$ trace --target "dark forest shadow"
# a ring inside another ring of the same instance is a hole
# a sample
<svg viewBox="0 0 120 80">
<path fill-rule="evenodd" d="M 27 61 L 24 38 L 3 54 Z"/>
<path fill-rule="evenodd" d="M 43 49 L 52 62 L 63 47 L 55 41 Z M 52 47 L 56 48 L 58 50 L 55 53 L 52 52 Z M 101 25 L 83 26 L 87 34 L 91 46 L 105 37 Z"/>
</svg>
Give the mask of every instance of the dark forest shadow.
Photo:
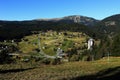
<svg viewBox="0 0 120 80">
<path fill-rule="evenodd" d="M 96 74 L 83 76 L 81 77 L 82 76 L 70 79 L 71 80 L 120 80 L 120 67 L 114 67 L 116 68 L 111 68 L 104 70 L 101 71 Z"/>
<path fill-rule="evenodd" d="M 25 69 L 16 69 L 4 70 L 0 70 L 0 74 L 11 73 L 21 72 L 24 71 L 33 69 L 35 68 L 29 68 Z"/>
</svg>

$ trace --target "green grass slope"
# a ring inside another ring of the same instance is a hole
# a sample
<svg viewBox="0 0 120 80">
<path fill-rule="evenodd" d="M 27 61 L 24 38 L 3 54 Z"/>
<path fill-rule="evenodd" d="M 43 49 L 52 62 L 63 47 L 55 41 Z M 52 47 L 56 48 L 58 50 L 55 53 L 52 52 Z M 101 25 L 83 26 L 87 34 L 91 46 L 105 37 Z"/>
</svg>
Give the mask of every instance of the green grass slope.
<svg viewBox="0 0 120 80">
<path fill-rule="evenodd" d="M 65 63 L 58 65 L 35 65 L 34 63 L 34 67 L 27 63 L 23 65 L 17 64 L 19 65 L 10 64 L 12 65 L 0 65 L 0 80 L 120 80 L 119 73 L 120 75 L 120 57 L 110 57 L 109 62 L 107 58 L 103 58 L 103 59 L 97 61 L 85 62 L 73 62 Z"/>
</svg>

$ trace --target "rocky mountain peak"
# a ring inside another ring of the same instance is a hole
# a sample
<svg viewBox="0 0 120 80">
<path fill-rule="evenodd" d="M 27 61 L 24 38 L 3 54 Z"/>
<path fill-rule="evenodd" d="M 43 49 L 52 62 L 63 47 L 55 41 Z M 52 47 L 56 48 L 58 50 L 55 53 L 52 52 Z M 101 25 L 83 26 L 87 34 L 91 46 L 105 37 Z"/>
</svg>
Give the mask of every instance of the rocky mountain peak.
<svg viewBox="0 0 120 80">
<path fill-rule="evenodd" d="M 38 19 L 36 20 L 43 21 L 47 21 L 60 22 L 74 23 L 78 23 L 83 24 L 88 26 L 92 26 L 93 25 L 97 22 L 100 21 L 93 18 L 84 16 L 76 15 L 70 15 L 72 16 L 67 16 L 60 18 L 44 19 Z"/>
<path fill-rule="evenodd" d="M 72 16 L 67 16 L 62 19 L 65 20 L 70 20 L 74 22 L 75 23 L 80 23 L 85 25 L 89 25 L 87 26 L 92 25 L 99 21 L 99 20 L 94 19 L 94 18 L 83 16 L 78 15 L 74 15 Z"/>
</svg>

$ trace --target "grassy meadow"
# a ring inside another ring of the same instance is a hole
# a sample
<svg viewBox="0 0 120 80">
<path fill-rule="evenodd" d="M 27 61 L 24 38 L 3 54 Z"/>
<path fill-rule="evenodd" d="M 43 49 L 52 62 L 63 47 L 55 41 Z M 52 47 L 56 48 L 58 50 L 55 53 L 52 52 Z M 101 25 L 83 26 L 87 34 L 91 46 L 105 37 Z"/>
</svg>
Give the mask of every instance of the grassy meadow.
<svg viewBox="0 0 120 80">
<path fill-rule="evenodd" d="M 49 31 L 47 32 L 40 32 L 40 34 L 35 34 L 27 36 L 26 36 L 23 38 L 22 38 L 21 42 L 15 43 L 11 43 L 1 42 L 0 44 L 14 45 L 18 47 L 19 51 L 19 54 L 24 54 L 23 57 L 16 59 L 17 57 L 14 58 L 15 61 L 13 63 L 7 64 L 0 64 L 0 80 L 120 80 L 120 76 L 119 78 L 120 72 L 120 57 L 109 57 L 111 58 L 103 57 L 103 58 L 99 60 L 91 61 L 80 60 L 76 61 L 74 60 L 70 62 L 64 62 L 66 61 L 61 62 L 58 64 L 54 65 L 50 63 L 49 65 L 43 63 L 42 60 L 48 61 L 44 59 L 43 59 L 36 61 L 37 57 L 41 57 L 39 55 L 39 51 L 36 51 L 40 48 L 39 47 L 43 50 L 45 54 L 50 55 L 56 55 L 56 52 L 58 48 L 60 48 L 66 53 L 71 49 L 75 49 L 80 52 L 80 50 L 82 51 L 87 50 L 87 39 L 91 38 L 90 37 L 83 33 L 79 32 L 71 32 L 67 31 L 63 32 Z M 24 57 L 30 57 L 29 60 L 30 61 L 23 61 L 20 59 L 28 59 Z M 100 41 L 96 39 L 95 44 L 98 45 L 99 45 Z M 77 55 L 76 55 L 72 57 L 71 58 L 75 59 Z M 33 56 L 31 58 L 31 55 L 35 55 Z M 40 41 L 40 45 L 38 45 L 39 43 Z"/>
<path fill-rule="evenodd" d="M 66 52 L 69 50 L 67 49 L 80 48 L 84 46 L 86 46 L 88 45 L 85 45 L 86 39 L 90 37 L 86 35 L 86 34 L 78 32 L 61 32 L 57 33 L 56 31 L 49 31 L 47 32 L 42 32 L 39 34 L 34 34 L 29 36 L 25 36 L 22 40 L 23 41 L 19 42 L 18 46 L 20 50 L 24 53 L 29 53 L 33 51 L 38 48 L 38 42 L 39 44 L 38 36 L 40 39 L 40 46 L 45 53 L 51 55 L 55 55 L 58 48 L 60 48 L 64 50 Z"/>
<path fill-rule="evenodd" d="M 2 65 L 0 65 L 0 80 L 120 80 L 119 73 L 120 75 L 120 57 L 110 57 L 109 62 L 107 57 L 104 58 L 100 60 L 87 62 L 87 61 L 72 62 L 64 63 L 63 63 L 59 65 L 42 65 L 38 63 L 26 63 L 12 64 L 6 65 L 8 64 Z"/>
</svg>

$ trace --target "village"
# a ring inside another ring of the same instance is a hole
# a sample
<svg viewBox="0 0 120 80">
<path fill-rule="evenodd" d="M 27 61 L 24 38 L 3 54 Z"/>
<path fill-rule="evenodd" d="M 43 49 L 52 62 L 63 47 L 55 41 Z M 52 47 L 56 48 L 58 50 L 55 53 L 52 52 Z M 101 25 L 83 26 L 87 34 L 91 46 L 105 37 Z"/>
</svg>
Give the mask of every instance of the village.
<svg viewBox="0 0 120 80">
<path fill-rule="evenodd" d="M 24 61 L 29 61 L 31 56 L 38 59 L 39 57 L 46 58 L 54 59 L 58 58 L 62 60 L 63 61 L 77 61 L 82 60 L 84 61 L 89 59 L 87 58 L 89 58 L 87 53 L 85 53 L 83 52 L 89 50 L 91 51 L 94 44 L 97 45 L 99 45 L 100 41 L 96 41 L 88 36 L 84 33 L 80 32 L 74 32 L 66 31 L 58 32 L 50 30 L 46 32 L 38 31 L 34 31 L 32 32 L 33 34 L 29 36 L 25 36 L 20 42 L 15 42 L 15 40 L 12 40 L 8 42 L 6 40 L 2 43 L 5 44 L 7 44 L 16 45 L 17 48 L 13 53 L 11 52 L 8 53 L 11 57 L 18 60 L 18 59 Z M 5 46 L 1 46 L 1 49 L 7 49 L 8 46 L 6 45 L 5 48 L 2 48 Z"/>
</svg>

